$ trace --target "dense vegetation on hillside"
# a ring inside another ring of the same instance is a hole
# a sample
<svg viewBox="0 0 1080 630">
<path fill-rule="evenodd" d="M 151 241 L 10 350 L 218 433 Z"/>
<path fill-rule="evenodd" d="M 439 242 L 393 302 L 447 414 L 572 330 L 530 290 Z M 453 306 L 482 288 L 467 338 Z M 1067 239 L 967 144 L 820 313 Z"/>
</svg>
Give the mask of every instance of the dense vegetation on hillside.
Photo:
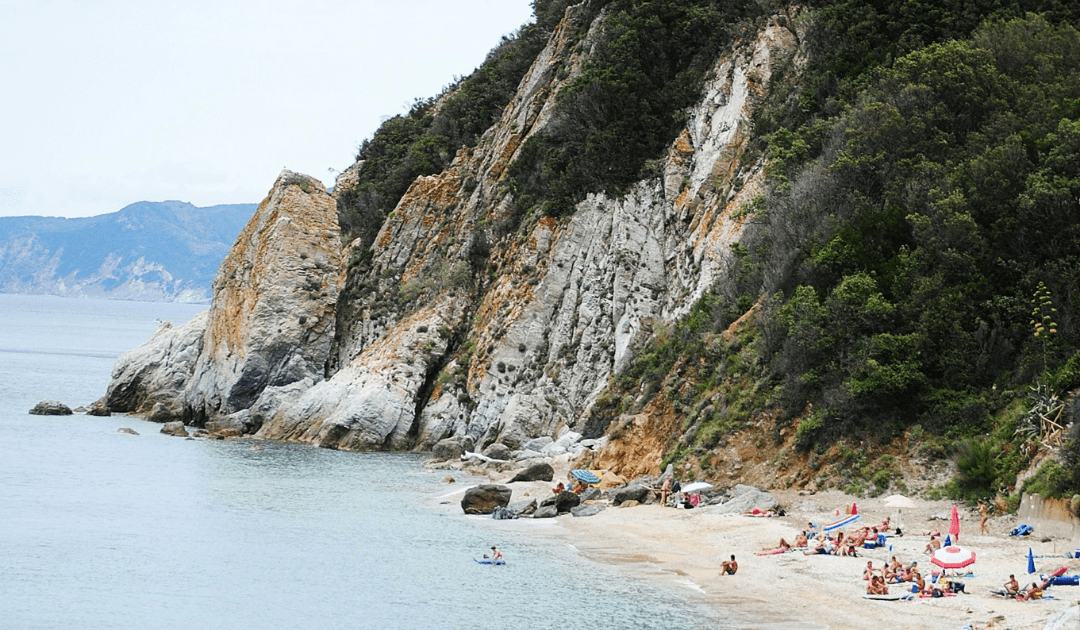
<svg viewBox="0 0 1080 630">
<path fill-rule="evenodd" d="M 383 123 L 372 137 L 361 144 L 356 159 L 364 161 L 357 186 L 343 194 L 339 206 L 339 221 L 346 239 L 361 238 L 363 243 L 371 244 L 386 216 L 396 205 L 416 177 L 440 172 L 448 166 L 460 148 L 474 146 L 479 136 L 496 121 L 515 92 L 522 78 L 544 46 L 568 2 L 564 0 L 538 0 L 533 4 L 539 19 L 504 38 L 475 72 L 447 88 L 443 95 L 427 99 L 417 99 L 407 114 L 395 116 Z M 366 245 L 357 251 L 368 251 Z"/>
<path fill-rule="evenodd" d="M 665 396 L 685 419 L 682 434 L 671 436 L 666 461 L 692 461 L 707 472 L 724 436 L 764 413 L 797 429 L 796 447 L 813 458 L 839 455 L 844 486 L 886 489 L 895 472 L 891 459 L 866 455 L 906 436 L 922 443 L 923 454 L 957 458 L 962 476 L 946 490 L 957 496 L 986 496 L 1013 486 L 1049 427 L 1033 410 L 1041 409 L 1063 424 L 1079 413 L 1077 405 L 1061 406 L 1058 399 L 1080 385 L 1080 39 L 1080 3 L 1058 0 L 813 0 L 809 65 L 773 86 L 757 119 L 753 149 L 768 158 L 769 192 L 752 205 L 752 225 L 734 249 L 731 273 L 680 322 L 656 328 L 640 341 L 633 364 L 613 380 L 586 421 L 589 434 L 602 433 L 621 413 L 638 411 L 656 396 Z M 568 216 L 589 192 L 620 194 L 650 171 L 679 131 L 720 49 L 785 5 L 769 0 L 586 0 L 583 23 L 602 15 L 604 24 L 589 35 L 592 54 L 561 92 L 553 123 L 527 141 L 506 179 L 516 208 L 514 226 L 526 216 Z M 480 69 L 437 99 L 419 100 L 409 114 L 390 119 L 360 148 L 361 184 L 341 199 L 341 221 L 346 234 L 369 243 L 415 176 L 439 172 L 494 121 L 571 1 L 535 0 L 536 21 L 500 44 Z M 1051 464 L 1029 484 L 1053 495 L 1080 493 L 1080 422 L 1076 422 L 1061 465 Z M 734 339 L 719 334 L 756 303 L 752 316 Z"/>
<path fill-rule="evenodd" d="M 828 3 L 815 36 L 826 51 L 803 77 L 802 91 L 779 93 L 761 124 L 773 188 L 757 205 L 756 225 L 734 252 L 737 263 L 719 295 L 706 297 L 686 320 L 657 336 L 594 411 L 592 424 L 602 426 L 634 403 L 621 395 L 648 383 L 654 392 L 670 369 L 682 365 L 680 379 L 668 378 L 665 392 L 687 415 L 686 434 L 673 437 L 669 461 L 696 456 L 707 469 L 713 447 L 724 434 L 763 410 L 774 409 L 784 421 L 799 421 L 797 446 L 822 455 L 835 444 L 886 443 L 914 428 L 940 456 L 959 455 L 961 476 L 948 490 L 958 496 L 985 496 L 1012 485 L 1045 427 L 1028 409 L 1080 385 L 1080 222 L 1080 35 L 1073 26 L 1077 9 L 1064 3 L 1045 3 L 1049 16 L 989 20 L 968 33 L 984 14 L 955 12 L 949 3 L 898 3 L 883 21 L 873 2 Z M 1080 493 L 1079 440 L 1075 432 L 1065 467 L 1050 469 L 1040 489 L 1056 494 Z M 720 344 L 715 335 L 760 296 L 766 296 L 754 324 L 735 344 Z M 1019 14 L 1023 3 L 996 3 L 991 15 Z M 849 467 L 848 475 L 874 476 L 874 466 Z M 865 43 L 890 41 L 897 57 Z M 1059 423 L 1077 414 L 1074 406 L 1060 410 Z M 889 486 L 887 475 L 874 478 L 881 488 Z"/>
</svg>

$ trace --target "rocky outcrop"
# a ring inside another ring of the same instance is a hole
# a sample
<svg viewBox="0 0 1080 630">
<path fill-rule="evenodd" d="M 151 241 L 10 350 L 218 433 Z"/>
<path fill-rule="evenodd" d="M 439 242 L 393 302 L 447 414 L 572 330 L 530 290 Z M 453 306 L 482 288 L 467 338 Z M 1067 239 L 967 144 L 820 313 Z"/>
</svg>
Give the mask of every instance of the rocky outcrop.
<svg viewBox="0 0 1080 630">
<path fill-rule="evenodd" d="M 334 310 L 343 278 L 339 229 L 334 201 L 317 179 L 284 171 L 239 237 L 214 279 L 213 298 L 199 355 L 183 397 L 183 406 L 195 424 L 247 409 L 259 410 L 260 397 L 274 399 L 274 391 L 306 380 L 314 383 L 323 380 L 334 330 Z"/>
<path fill-rule="evenodd" d="M 213 420 L 245 433 L 257 430 L 264 418 L 274 412 L 282 399 L 291 400 L 323 378 L 334 328 L 334 309 L 342 281 L 340 237 L 334 202 L 318 180 L 284 171 L 222 264 L 214 283 L 214 300 L 210 310 L 177 329 L 165 323 L 147 343 L 119 357 L 104 403 L 113 410 L 138 413 L 156 421 L 182 419 L 189 424 L 202 425 Z"/>
<path fill-rule="evenodd" d="M 160 430 L 160 433 L 181 437 L 187 437 L 188 433 L 182 421 L 171 421 L 165 423 Z"/>
<path fill-rule="evenodd" d="M 712 513 L 723 514 L 739 514 L 757 509 L 763 512 L 777 509 L 779 505 L 777 499 L 770 494 L 757 488 L 743 485 L 739 485 L 731 490 L 731 497 L 728 501 L 717 507 L 711 509 Z"/>
<path fill-rule="evenodd" d="M 148 342 L 120 356 L 113 369 L 112 376 L 103 404 L 113 411 L 136 413 L 162 421 L 183 417 L 182 397 L 200 352 L 208 314 L 204 311 L 182 326 L 176 328 L 169 322 L 161 324 Z"/>
<path fill-rule="evenodd" d="M 66 405 L 60 402 L 52 400 L 43 400 L 34 406 L 28 413 L 32 415 L 52 415 L 56 416 L 63 415 L 73 415 L 72 409 Z"/>
<path fill-rule="evenodd" d="M 507 507 L 513 490 L 505 486 L 492 484 L 484 484 L 468 489 L 461 501 L 461 507 L 466 514 L 489 514 L 497 507 Z"/>
<path fill-rule="evenodd" d="M 515 208 L 503 182 L 507 168 L 528 138 L 551 125 L 560 91 L 580 73 L 606 17 L 572 5 L 495 124 L 471 148 L 462 148 L 444 172 L 415 179 L 373 241 L 340 245 L 334 205 L 356 182 L 361 162 L 341 174 L 332 197 L 314 180 L 285 171 L 220 268 L 210 313 L 184 331 L 160 332 L 146 347 L 118 362 L 107 403 L 114 409 L 181 417 L 194 424 L 341 449 L 433 449 L 450 465 L 472 450 L 514 466 L 539 458 L 578 458 L 610 446 L 599 438 L 607 427 L 586 425 L 589 410 L 611 377 L 630 363 L 633 344 L 654 326 L 680 317 L 723 273 L 745 220 L 739 209 L 760 193 L 764 161 L 743 159 L 753 116 L 779 64 L 796 68 L 802 59 L 801 36 L 789 16 L 776 16 L 716 59 L 700 102 L 689 111 L 688 123 L 656 166 L 656 173 L 619 196 L 591 194 L 569 219 L 529 218 L 518 231 L 494 229 L 511 221 Z M 617 451 L 643 470 L 615 470 L 626 476 L 657 472 L 658 455 Z M 172 358 L 166 346 L 185 354 Z"/>
</svg>

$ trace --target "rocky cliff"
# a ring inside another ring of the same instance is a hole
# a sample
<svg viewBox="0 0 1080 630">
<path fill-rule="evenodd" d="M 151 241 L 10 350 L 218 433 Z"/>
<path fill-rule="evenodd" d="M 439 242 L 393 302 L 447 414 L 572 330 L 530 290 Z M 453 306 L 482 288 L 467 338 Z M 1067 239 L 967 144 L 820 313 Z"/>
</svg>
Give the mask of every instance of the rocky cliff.
<svg viewBox="0 0 1080 630">
<path fill-rule="evenodd" d="M 331 196 L 315 180 L 284 172 L 217 273 L 211 313 L 182 328 L 159 331 L 148 344 L 121 357 L 106 401 L 112 409 L 182 418 L 192 424 L 234 428 L 266 438 L 293 440 L 346 449 L 427 449 L 448 436 L 469 436 L 480 448 L 497 442 L 517 450 L 532 437 L 557 436 L 568 428 L 595 438 L 604 428 L 586 426 L 585 416 L 614 374 L 626 366 L 639 342 L 657 327 L 677 319 L 722 277 L 745 220 L 744 206 L 762 192 L 764 159 L 746 151 L 757 109 L 778 73 L 796 70 L 805 58 L 798 10 L 762 20 L 716 58 L 698 101 L 689 111 L 688 122 L 650 174 L 621 195 L 592 193 L 569 218 L 531 217 L 516 222 L 512 195 L 502 183 L 526 140 L 553 124 L 560 93 L 582 70 L 605 24 L 606 12 L 589 13 L 581 5 L 569 7 L 498 120 L 472 147 L 462 147 L 444 172 L 416 178 L 369 245 L 363 238 L 342 245 L 334 208 L 365 166 L 361 161 L 341 176 Z"/>
</svg>

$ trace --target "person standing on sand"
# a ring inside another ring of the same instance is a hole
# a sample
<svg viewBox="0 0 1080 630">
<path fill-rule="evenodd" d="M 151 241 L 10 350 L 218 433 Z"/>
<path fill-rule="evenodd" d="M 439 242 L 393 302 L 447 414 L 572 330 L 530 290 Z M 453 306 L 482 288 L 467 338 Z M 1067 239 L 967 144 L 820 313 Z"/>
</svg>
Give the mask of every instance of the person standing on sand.
<svg viewBox="0 0 1080 630">
<path fill-rule="evenodd" d="M 720 574 L 723 575 L 734 575 L 738 569 L 738 565 L 733 554 L 730 557 L 730 561 L 726 561 L 722 562 L 721 568 L 722 570 Z"/>
<path fill-rule="evenodd" d="M 668 497 L 671 491 L 671 485 L 672 477 L 666 478 L 662 487 L 661 496 L 661 506 L 666 508 L 667 504 Z"/>
<path fill-rule="evenodd" d="M 979 508 L 979 512 L 981 517 L 980 528 L 980 533 L 984 535 L 986 534 L 986 525 L 988 517 L 988 509 L 986 505 L 980 500 L 978 504 Z"/>
</svg>

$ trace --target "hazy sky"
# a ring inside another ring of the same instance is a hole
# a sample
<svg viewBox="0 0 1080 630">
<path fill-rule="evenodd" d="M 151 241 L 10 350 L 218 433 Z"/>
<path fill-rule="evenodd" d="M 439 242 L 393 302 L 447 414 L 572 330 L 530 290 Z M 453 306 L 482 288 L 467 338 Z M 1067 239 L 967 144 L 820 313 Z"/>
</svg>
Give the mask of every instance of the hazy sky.
<svg viewBox="0 0 1080 630">
<path fill-rule="evenodd" d="M 403 113 L 414 98 L 433 96 L 456 77 L 469 74 L 501 38 L 531 19 L 530 0 L 310 0 L 306 1 L 188 0 L 0 0 L 0 216 L 22 215 L 85 216 L 115 211 L 134 201 L 177 199 L 203 206 L 225 203 L 260 202 L 283 167 L 333 182 L 334 172 L 352 164 L 358 144 L 373 133 L 383 117 Z"/>
</svg>

